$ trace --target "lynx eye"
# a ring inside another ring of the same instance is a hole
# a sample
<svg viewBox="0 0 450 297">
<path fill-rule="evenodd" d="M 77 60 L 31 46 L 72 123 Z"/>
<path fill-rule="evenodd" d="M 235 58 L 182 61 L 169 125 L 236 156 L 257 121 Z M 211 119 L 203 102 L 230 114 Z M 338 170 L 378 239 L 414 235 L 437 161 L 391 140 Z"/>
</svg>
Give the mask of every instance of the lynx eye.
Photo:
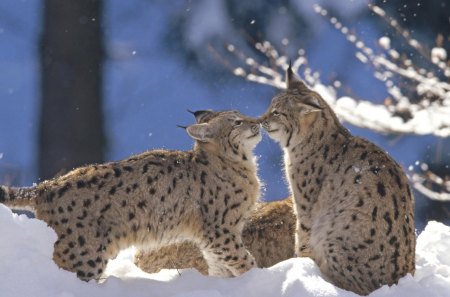
<svg viewBox="0 0 450 297">
<path fill-rule="evenodd" d="M 235 127 L 242 125 L 243 120 L 242 122 L 242 120 L 237 120 L 234 122 L 234 126 L 237 126 Z"/>
<path fill-rule="evenodd" d="M 272 113 L 273 116 L 279 116 L 280 114 L 277 110 L 273 110 Z"/>
</svg>

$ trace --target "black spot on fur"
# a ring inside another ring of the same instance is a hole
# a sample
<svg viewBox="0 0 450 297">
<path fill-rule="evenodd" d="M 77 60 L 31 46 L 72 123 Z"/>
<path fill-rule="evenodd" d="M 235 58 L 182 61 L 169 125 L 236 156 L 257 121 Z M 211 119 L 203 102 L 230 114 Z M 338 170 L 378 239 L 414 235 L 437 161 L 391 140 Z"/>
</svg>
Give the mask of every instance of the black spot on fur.
<svg viewBox="0 0 450 297">
<path fill-rule="evenodd" d="M 350 165 L 345 169 L 344 174 L 345 174 L 354 166 Z"/>
<path fill-rule="evenodd" d="M 55 195 L 56 195 L 55 192 L 53 192 L 53 191 L 49 193 L 46 198 L 46 202 L 52 202 Z"/>
<path fill-rule="evenodd" d="M 77 277 L 85 277 L 86 275 L 84 271 L 78 270 L 77 273 Z"/>
<path fill-rule="evenodd" d="M 388 226 L 388 228 L 386 232 L 386 235 L 389 235 L 391 233 L 392 229 L 392 218 L 391 220 L 389 212 L 386 212 L 383 217 L 383 219 L 387 222 Z"/>
<path fill-rule="evenodd" d="M 59 198 L 63 196 L 71 187 L 72 186 L 71 183 L 67 182 L 65 185 L 58 190 L 58 194 Z"/>
<path fill-rule="evenodd" d="M 395 177 L 395 180 L 399 188 L 402 189 L 403 186 L 400 179 L 399 175 L 396 174 L 394 177 Z"/>
<path fill-rule="evenodd" d="M 87 260 L 87 263 L 90 267 L 95 268 L 96 264 L 93 260 L 89 260 L 88 262 Z"/>
<path fill-rule="evenodd" d="M 123 170 L 130 172 L 134 171 L 133 170 L 133 168 L 129 166 L 125 166 L 124 165 Z"/>
<path fill-rule="evenodd" d="M 157 192 L 156 191 L 154 188 L 151 188 L 149 191 L 150 194 L 153 195 Z"/>
<path fill-rule="evenodd" d="M 206 175 L 207 175 L 205 171 L 202 171 L 201 173 L 200 180 L 201 178 L 201 182 L 204 186 L 206 183 L 205 179 Z"/>
<path fill-rule="evenodd" d="M 84 181 L 80 180 L 77 182 L 77 187 L 78 189 L 83 188 L 87 185 L 86 184 Z"/>
<path fill-rule="evenodd" d="M 129 215 L 129 220 L 132 220 L 135 216 L 135 214 L 130 212 Z"/>
<path fill-rule="evenodd" d="M 382 257 L 378 254 L 374 256 L 370 258 L 369 257 L 369 261 L 374 261 L 379 259 Z"/>
<path fill-rule="evenodd" d="M 109 192 L 110 195 L 114 195 L 116 191 L 116 186 L 115 186 L 111 187 L 111 188 Z"/>
<path fill-rule="evenodd" d="M 377 207 L 376 205 L 373 209 L 372 214 L 372 221 L 376 221 L 377 211 Z"/>
<path fill-rule="evenodd" d="M 301 229 L 307 232 L 311 229 L 307 227 L 302 223 L 303 224 L 300 224 Z"/>
<path fill-rule="evenodd" d="M 378 174 L 380 169 L 377 167 L 371 167 L 370 169 L 372 173 L 374 173 L 376 176 Z"/>
<path fill-rule="evenodd" d="M 110 209 L 111 205 L 110 203 L 109 203 L 104 206 L 106 207 L 104 207 L 99 211 L 102 213 L 103 213 Z"/>
<path fill-rule="evenodd" d="M 323 159 L 326 160 L 328 156 L 329 148 L 329 147 L 327 144 L 324 149 L 323 155 Z"/>
<path fill-rule="evenodd" d="M 387 194 L 386 193 L 385 187 L 383 183 L 379 182 L 377 185 L 377 190 L 379 194 L 383 197 Z"/>
<path fill-rule="evenodd" d="M 367 156 L 368 152 L 367 154 L 367 151 L 365 151 L 360 155 L 360 159 L 363 160 L 365 160 Z"/>
<path fill-rule="evenodd" d="M 234 203 L 236 204 L 232 204 L 230 207 L 230 209 L 232 209 L 236 208 L 240 206 L 240 203 Z"/>
<path fill-rule="evenodd" d="M 225 194 L 224 199 L 225 205 L 227 206 L 228 205 L 228 201 L 230 198 L 231 197 L 227 194 Z"/>
<path fill-rule="evenodd" d="M 138 207 L 142 209 L 143 208 L 146 206 L 146 201 L 140 201 L 137 205 Z"/>
<path fill-rule="evenodd" d="M 396 236 L 392 236 L 389 241 L 390 246 L 391 245 L 395 245 L 393 244 L 397 241 L 397 237 Z"/>
<path fill-rule="evenodd" d="M 394 195 L 392 195 L 393 202 L 394 208 L 394 220 L 397 220 L 399 215 L 398 205 L 396 196 Z"/>
<path fill-rule="evenodd" d="M 85 242 L 85 238 L 83 236 L 79 236 L 78 238 L 78 242 L 80 247 L 84 246 Z"/>
<path fill-rule="evenodd" d="M 121 170 L 118 168 L 113 168 L 114 173 L 115 177 L 120 177 L 121 175 Z"/>
</svg>

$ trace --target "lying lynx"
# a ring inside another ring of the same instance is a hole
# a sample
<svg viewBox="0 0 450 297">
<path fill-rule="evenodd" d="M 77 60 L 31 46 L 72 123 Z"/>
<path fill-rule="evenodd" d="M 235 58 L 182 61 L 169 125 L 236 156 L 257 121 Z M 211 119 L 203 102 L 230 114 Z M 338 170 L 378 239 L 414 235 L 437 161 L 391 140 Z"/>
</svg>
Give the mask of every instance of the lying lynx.
<svg viewBox="0 0 450 297">
<path fill-rule="evenodd" d="M 280 201 L 266 202 L 259 203 L 254 212 L 245 224 L 242 234 L 242 238 L 245 246 L 254 257 L 259 267 L 270 267 L 277 263 L 290 258 L 294 257 L 294 235 L 296 219 L 293 209 L 292 198 L 290 197 Z M 208 274 L 208 267 L 199 249 L 195 245 L 190 242 L 175 244 L 150 251 L 141 250 L 137 252 L 135 259 L 135 264 L 143 270 L 149 273 L 155 273 L 163 269 L 175 269 L 194 268 L 204 274 Z"/>
<path fill-rule="evenodd" d="M 297 79 L 289 66 L 287 73 L 287 90 L 274 97 L 270 106 L 266 112 L 260 119 L 264 128 L 271 138 L 279 142 L 284 151 L 286 175 L 294 198 L 297 218 L 296 251 L 299 256 L 308 256 L 315 260 L 322 272 L 340 287 L 361 294 L 367 294 L 385 284 L 396 284 L 400 277 L 415 271 L 415 261 L 414 198 L 407 179 L 401 167 L 384 151 L 372 143 L 362 138 L 352 136 L 339 122 L 334 113 L 320 95 L 306 87 L 304 83 Z"/>
<path fill-rule="evenodd" d="M 132 245 L 142 249 L 151 248 L 189 240 L 198 246 L 207 262 L 209 275 L 227 277 L 240 275 L 255 265 L 254 260 L 243 245 L 241 234 L 245 221 L 254 208 L 259 196 L 260 183 L 256 174 L 256 163 L 251 151 L 261 139 L 259 121 L 235 111 L 209 113 L 209 119 L 206 123 L 192 125 L 186 128 L 188 134 L 196 140 L 193 150 L 187 152 L 158 150 L 146 152 L 121 161 L 79 168 L 63 176 L 40 184 L 31 188 L 14 188 L 0 187 L 0 202 L 12 207 L 30 206 L 35 210 L 37 218 L 44 220 L 57 232 L 58 239 L 55 243 L 53 259 L 60 267 L 73 272 L 82 280 L 99 279 L 109 259 L 114 258 L 120 250 Z"/>
</svg>

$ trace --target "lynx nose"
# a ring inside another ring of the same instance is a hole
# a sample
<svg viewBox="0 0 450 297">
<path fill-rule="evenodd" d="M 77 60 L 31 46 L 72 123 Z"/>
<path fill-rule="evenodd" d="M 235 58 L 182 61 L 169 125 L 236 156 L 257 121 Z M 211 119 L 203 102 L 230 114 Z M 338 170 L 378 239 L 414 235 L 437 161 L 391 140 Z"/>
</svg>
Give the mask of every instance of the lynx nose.
<svg viewBox="0 0 450 297">
<path fill-rule="evenodd" d="M 257 133 L 258 133 L 260 128 L 259 124 L 253 124 L 251 127 L 251 131 L 256 134 Z"/>
<path fill-rule="evenodd" d="M 267 129 L 265 130 L 269 129 L 269 125 L 270 126 L 268 122 L 269 121 L 264 120 L 262 121 L 260 121 L 261 126 L 265 129 Z"/>
</svg>

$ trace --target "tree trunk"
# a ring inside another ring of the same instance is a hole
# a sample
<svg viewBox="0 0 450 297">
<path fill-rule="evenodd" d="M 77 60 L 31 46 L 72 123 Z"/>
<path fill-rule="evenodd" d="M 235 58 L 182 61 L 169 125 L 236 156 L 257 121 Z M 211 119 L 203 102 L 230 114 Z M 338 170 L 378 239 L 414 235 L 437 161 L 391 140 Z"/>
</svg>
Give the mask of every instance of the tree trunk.
<svg viewBox="0 0 450 297">
<path fill-rule="evenodd" d="M 44 179 L 49 178 L 62 171 L 67 171 L 81 165 L 103 161 L 104 134 L 102 121 L 101 78 L 102 46 L 101 13 L 101 0 L 45 0 L 44 19 L 44 30 L 41 42 L 41 71 L 42 95 L 39 143 L 39 178 Z"/>
</svg>

